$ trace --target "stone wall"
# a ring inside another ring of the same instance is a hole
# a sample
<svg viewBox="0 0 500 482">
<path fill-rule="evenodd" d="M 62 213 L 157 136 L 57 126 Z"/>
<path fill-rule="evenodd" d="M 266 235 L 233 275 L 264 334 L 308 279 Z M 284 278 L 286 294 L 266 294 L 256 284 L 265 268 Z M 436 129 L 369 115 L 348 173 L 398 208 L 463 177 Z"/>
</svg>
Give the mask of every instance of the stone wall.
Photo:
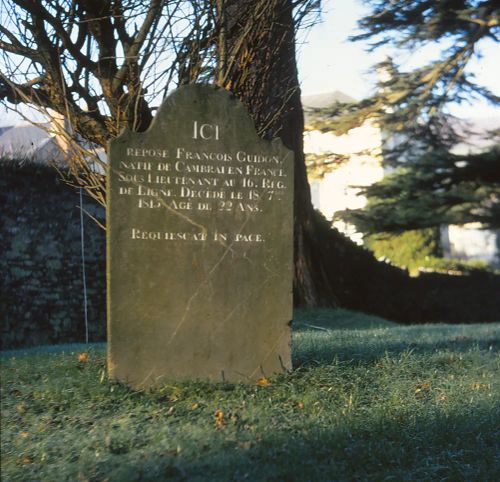
<svg viewBox="0 0 500 482">
<path fill-rule="evenodd" d="M 81 245 L 80 202 L 79 191 L 63 182 L 54 169 L 48 166 L 3 161 L 0 165 L 0 204 L 2 208 L 0 219 L 0 269 L 2 274 L 0 284 L 0 314 L 2 349 L 52 343 L 85 341 L 85 327 Z M 87 303 L 90 341 L 104 340 L 106 331 L 105 238 L 105 233 L 89 216 L 84 214 L 86 272 L 88 297 Z M 84 193 L 83 198 L 84 209 L 97 219 L 104 220 L 104 209 Z"/>
</svg>

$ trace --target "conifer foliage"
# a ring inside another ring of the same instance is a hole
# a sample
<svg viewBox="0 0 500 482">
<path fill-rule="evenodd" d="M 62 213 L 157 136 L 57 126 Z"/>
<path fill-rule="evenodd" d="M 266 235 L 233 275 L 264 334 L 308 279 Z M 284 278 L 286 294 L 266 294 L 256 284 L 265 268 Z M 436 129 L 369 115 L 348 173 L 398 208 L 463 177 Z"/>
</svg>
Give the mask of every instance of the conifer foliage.
<svg viewBox="0 0 500 482">
<path fill-rule="evenodd" d="M 338 217 L 355 224 L 364 233 L 393 232 L 429 227 L 444 223 L 461 224 L 472 221 L 480 221 L 487 227 L 500 227 L 500 151 L 498 147 L 498 133 L 490 132 L 488 142 L 490 150 L 467 155 L 456 150 L 456 146 L 471 134 L 471 127 L 459 121 L 449 113 L 450 103 L 471 103 L 481 98 L 497 106 L 500 98 L 487 88 L 477 83 L 470 65 L 472 59 L 479 57 L 484 43 L 500 41 L 500 6 L 497 1 L 455 0 L 414 0 L 402 2 L 377 0 L 366 2 L 371 8 L 370 14 L 358 22 L 362 32 L 351 39 L 369 41 L 371 50 L 384 46 L 391 48 L 396 54 L 432 47 L 432 55 L 427 63 L 409 71 L 403 71 L 391 57 L 375 66 L 379 76 L 379 84 L 375 95 L 358 103 L 339 106 L 328 112 L 318 112 L 315 127 L 324 130 L 331 129 L 341 134 L 371 118 L 379 125 L 385 139 L 382 152 L 384 166 L 392 173 L 379 182 L 363 191 L 370 201 L 366 209 L 338 213 Z"/>
</svg>

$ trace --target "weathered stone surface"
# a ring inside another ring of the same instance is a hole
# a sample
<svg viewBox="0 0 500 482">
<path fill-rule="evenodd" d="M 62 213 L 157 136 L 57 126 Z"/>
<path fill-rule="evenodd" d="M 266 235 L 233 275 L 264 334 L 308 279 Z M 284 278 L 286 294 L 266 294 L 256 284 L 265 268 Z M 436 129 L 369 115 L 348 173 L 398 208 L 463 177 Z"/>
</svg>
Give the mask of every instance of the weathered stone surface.
<svg viewBox="0 0 500 482">
<path fill-rule="evenodd" d="M 290 330 L 289 323 L 292 317 L 293 183 L 293 154 L 277 140 L 270 142 L 260 139 L 244 107 L 226 91 L 211 86 L 192 85 L 179 88 L 164 101 L 148 131 L 144 133 L 125 132 L 110 144 L 107 235 L 108 251 L 108 364 L 111 377 L 141 388 L 172 379 L 206 379 L 250 382 L 291 368 Z"/>
</svg>

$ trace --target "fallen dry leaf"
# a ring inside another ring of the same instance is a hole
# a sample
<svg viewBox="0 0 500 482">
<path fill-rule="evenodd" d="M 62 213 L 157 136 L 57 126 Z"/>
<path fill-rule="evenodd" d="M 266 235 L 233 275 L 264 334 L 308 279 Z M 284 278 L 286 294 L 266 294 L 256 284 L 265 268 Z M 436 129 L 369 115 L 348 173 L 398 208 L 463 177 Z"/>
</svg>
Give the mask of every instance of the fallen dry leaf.
<svg viewBox="0 0 500 482">
<path fill-rule="evenodd" d="M 78 362 L 87 362 L 89 357 L 88 352 L 82 352 L 78 354 Z"/>
<path fill-rule="evenodd" d="M 18 463 L 24 465 L 30 464 L 34 462 L 34 458 L 29 455 L 25 455 L 23 456 L 19 456 L 17 460 Z"/>
<path fill-rule="evenodd" d="M 484 390 L 488 390 L 490 389 L 490 385 L 488 384 L 478 382 L 474 382 L 476 383 L 471 384 L 471 388 L 473 391 Z"/>
<path fill-rule="evenodd" d="M 267 378 L 263 377 L 259 379 L 258 379 L 256 383 L 257 385 L 262 386 L 267 386 L 271 384 L 271 383 Z"/>
<path fill-rule="evenodd" d="M 221 410 L 217 410 L 215 413 L 215 421 L 216 427 L 220 428 L 224 426 L 225 425 L 224 416 L 224 412 Z"/>
<path fill-rule="evenodd" d="M 17 404 L 15 408 L 18 413 L 22 414 L 26 412 L 27 408 L 26 404 L 23 402 L 19 404 Z"/>
<path fill-rule="evenodd" d="M 424 384 L 417 385 L 415 388 L 415 394 L 421 393 L 422 392 L 426 392 L 430 390 L 430 386 L 428 383 L 424 383 Z"/>
</svg>

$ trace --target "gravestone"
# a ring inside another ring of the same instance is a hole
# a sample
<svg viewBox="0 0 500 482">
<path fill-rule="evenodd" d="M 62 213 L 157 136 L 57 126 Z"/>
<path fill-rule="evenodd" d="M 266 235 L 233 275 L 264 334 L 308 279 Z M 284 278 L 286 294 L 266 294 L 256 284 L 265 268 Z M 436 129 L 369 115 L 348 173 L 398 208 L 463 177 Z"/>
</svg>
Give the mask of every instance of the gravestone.
<svg viewBox="0 0 500 482">
<path fill-rule="evenodd" d="M 190 85 L 179 88 L 164 101 L 148 131 L 142 133 L 124 132 L 110 143 L 109 153 L 107 235 L 108 313 L 108 365 L 110 376 L 140 389 L 169 380 L 196 379 L 249 382 L 291 369 L 290 326 L 292 315 L 293 216 L 293 155 L 279 140 L 267 141 L 260 139 L 244 106 L 226 91 L 212 86 Z"/>
</svg>

